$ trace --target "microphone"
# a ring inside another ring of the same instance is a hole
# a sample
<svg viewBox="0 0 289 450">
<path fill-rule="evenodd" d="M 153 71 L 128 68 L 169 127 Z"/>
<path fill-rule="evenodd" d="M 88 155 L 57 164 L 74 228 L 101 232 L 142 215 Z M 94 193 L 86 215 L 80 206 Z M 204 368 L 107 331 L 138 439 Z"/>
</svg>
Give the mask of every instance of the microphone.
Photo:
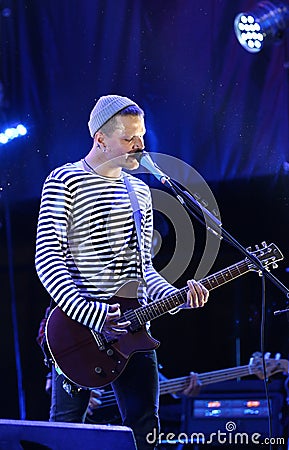
<svg viewBox="0 0 289 450">
<path fill-rule="evenodd" d="M 170 180 L 170 178 L 163 172 L 162 171 L 151 158 L 148 152 L 143 151 L 138 158 L 141 165 L 143 166 L 153 175 L 163 184 L 164 184 Z"/>
</svg>

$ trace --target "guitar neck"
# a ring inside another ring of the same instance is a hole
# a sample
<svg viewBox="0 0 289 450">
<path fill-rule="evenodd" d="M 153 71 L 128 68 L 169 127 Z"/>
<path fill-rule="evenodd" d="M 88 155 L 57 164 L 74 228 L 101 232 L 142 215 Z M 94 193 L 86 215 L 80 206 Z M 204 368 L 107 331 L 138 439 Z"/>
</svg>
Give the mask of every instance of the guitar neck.
<svg viewBox="0 0 289 450">
<path fill-rule="evenodd" d="M 144 306 L 138 308 L 134 310 L 136 316 L 140 325 L 143 325 L 147 322 L 157 318 L 164 314 L 185 303 L 187 299 L 187 286 L 174 293 L 169 295 L 163 299 L 157 300 Z M 205 278 L 199 281 L 210 291 L 226 283 L 235 279 L 251 270 L 246 260 L 244 260 Z"/>
</svg>

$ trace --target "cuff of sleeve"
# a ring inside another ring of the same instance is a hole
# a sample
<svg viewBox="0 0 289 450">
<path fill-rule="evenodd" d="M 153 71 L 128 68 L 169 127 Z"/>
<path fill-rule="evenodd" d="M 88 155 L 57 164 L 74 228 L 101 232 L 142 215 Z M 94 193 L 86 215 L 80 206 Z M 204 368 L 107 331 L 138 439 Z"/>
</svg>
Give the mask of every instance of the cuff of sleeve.
<svg viewBox="0 0 289 450">
<path fill-rule="evenodd" d="M 109 307 L 109 304 L 104 303 L 100 303 L 101 308 L 101 312 L 100 317 L 97 322 L 96 326 L 94 328 L 94 332 L 95 330 L 98 334 L 99 333 L 101 332 L 106 319 Z"/>
<path fill-rule="evenodd" d="M 181 308 L 177 307 L 168 312 L 172 315 L 176 314 L 181 310 L 179 309 Z"/>
</svg>

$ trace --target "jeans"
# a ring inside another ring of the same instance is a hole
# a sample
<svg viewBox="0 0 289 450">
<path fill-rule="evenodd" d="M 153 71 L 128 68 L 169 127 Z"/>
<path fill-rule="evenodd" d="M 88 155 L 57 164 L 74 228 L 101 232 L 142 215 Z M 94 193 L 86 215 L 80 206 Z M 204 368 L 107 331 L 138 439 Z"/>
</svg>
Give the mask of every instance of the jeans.
<svg viewBox="0 0 289 450">
<path fill-rule="evenodd" d="M 157 361 L 155 351 L 137 352 L 130 359 L 123 373 L 112 383 L 112 387 L 116 396 L 122 419 L 123 425 L 132 428 L 136 441 L 138 450 L 151 450 L 155 449 L 156 444 L 152 442 L 152 436 L 157 438 L 159 431 L 158 404 L 159 392 Z M 64 376 L 56 373 L 55 369 L 53 369 L 52 378 L 52 395 L 50 415 L 50 421 L 75 422 L 84 422 L 90 395 L 89 390 L 82 390 L 71 397 L 63 388 L 63 384 Z"/>
</svg>

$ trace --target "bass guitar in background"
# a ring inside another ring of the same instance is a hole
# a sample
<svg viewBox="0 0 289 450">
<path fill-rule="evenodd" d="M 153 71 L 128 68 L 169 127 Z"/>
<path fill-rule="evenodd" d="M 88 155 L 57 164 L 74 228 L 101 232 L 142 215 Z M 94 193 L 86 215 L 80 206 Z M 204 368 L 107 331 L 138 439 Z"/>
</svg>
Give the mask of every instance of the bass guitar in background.
<svg viewBox="0 0 289 450">
<path fill-rule="evenodd" d="M 274 359 L 268 357 L 271 355 L 268 352 L 264 357 L 264 361 L 261 353 L 256 352 L 251 357 L 248 365 L 240 366 L 203 373 L 199 374 L 195 373 L 199 387 L 200 388 L 210 384 L 246 377 L 253 375 L 257 376 L 261 380 L 267 379 L 278 373 L 288 374 L 289 368 L 289 361 L 285 359 L 280 359 L 280 354 L 277 354 Z M 86 419 L 87 423 L 104 424 L 117 424 L 121 422 L 116 399 L 113 390 L 92 390 L 91 398 Z M 180 396 L 184 395 L 184 390 L 190 386 L 192 375 L 185 376 L 171 379 L 161 379 L 164 377 L 161 374 L 160 381 L 160 395 L 170 394 Z M 96 401 L 93 401 L 94 396 Z"/>
</svg>

